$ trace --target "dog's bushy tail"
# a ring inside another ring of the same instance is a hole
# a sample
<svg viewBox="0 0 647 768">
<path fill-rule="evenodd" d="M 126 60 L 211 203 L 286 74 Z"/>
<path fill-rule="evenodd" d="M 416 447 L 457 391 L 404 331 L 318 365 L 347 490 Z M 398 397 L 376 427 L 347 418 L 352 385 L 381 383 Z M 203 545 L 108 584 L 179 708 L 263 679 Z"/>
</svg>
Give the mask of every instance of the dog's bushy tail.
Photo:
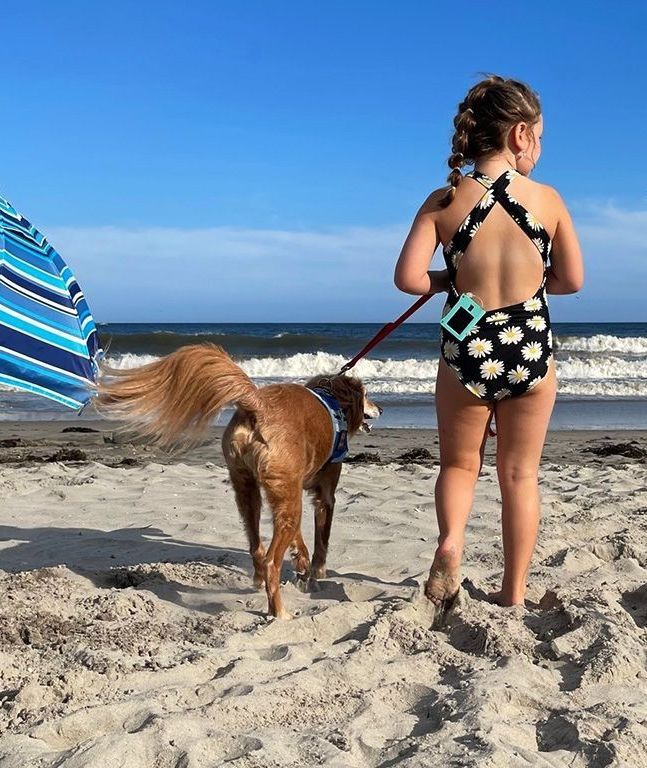
<svg viewBox="0 0 647 768">
<path fill-rule="evenodd" d="M 249 413 L 256 413 L 260 407 L 257 387 L 221 347 L 213 344 L 202 344 L 183 347 L 157 361 L 137 368 L 121 370 L 103 366 L 96 401 L 98 411 L 107 417 L 124 420 L 127 430 L 164 448 L 187 448 L 200 440 L 209 424 L 226 405 L 237 404 Z"/>
</svg>

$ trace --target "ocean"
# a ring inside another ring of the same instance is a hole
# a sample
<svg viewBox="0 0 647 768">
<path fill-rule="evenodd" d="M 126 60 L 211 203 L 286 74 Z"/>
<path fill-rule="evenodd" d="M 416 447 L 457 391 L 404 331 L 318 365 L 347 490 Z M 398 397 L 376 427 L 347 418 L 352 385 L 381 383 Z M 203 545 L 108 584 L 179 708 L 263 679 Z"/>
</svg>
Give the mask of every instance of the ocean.
<svg viewBox="0 0 647 768">
<path fill-rule="evenodd" d="M 99 330 L 109 364 L 118 367 L 132 367 L 149 362 L 186 344 L 210 342 L 223 346 L 258 385 L 279 382 L 303 382 L 314 374 L 335 372 L 359 351 L 381 326 L 367 323 L 273 323 L 251 324 L 217 323 L 211 324 L 102 324 Z M 554 323 L 553 327 L 559 383 L 559 391 L 550 429 L 647 429 L 647 323 Z M 412 427 L 432 427 L 436 425 L 433 393 L 439 355 L 438 324 L 408 322 L 401 326 L 368 354 L 352 371 L 364 381 L 371 396 L 385 410 L 375 428 Z M 20 392 L 0 390 L 0 420 L 47 419 L 72 419 L 93 417 L 92 409 L 87 409 L 80 417 L 55 403 Z M 224 423 L 229 416 L 226 411 L 217 423 Z"/>
</svg>

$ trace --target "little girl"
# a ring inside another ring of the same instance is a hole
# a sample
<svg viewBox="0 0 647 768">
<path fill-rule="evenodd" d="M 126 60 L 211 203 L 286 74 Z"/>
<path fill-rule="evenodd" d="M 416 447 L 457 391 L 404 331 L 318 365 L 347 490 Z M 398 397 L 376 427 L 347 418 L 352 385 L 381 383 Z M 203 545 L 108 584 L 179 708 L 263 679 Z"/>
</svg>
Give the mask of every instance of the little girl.
<svg viewBox="0 0 647 768">
<path fill-rule="evenodd" d="M 556 381 L 547 295 L 575 293 L 583 286 L 582 256 L 571 218 L 556 189 L 528 179 L 540 156 L 543 121 L 538 97 L 525 83 L 492 75 L 471 88 L 457 110 L 447 186 L 432 192 L 418 211 L 395 268 L 395 285 L 410 295 L 447 292 L 435 397 L 440 445 L 440 471 L 434 492 L 439 530 L 438 545 L 425 589 L 426 595 L 444 614 L 458 596 L 465 531 L 491 419 L 497 417 L 497 472 L 501 491 L 504 567 L 501 589 L 489 597 L 504 607 L 522 603 L 539 524 L 538 466 L 556 394 Z M 427 271 L 438 244 L 442 244 L 445 270 Z M 457 302 L 475 307 L 471 315 L 458 306 L 453 320 L 449 317 Z M 473 170 L 463 176 L 461 167 L 473 164 Z"/>
</svg>

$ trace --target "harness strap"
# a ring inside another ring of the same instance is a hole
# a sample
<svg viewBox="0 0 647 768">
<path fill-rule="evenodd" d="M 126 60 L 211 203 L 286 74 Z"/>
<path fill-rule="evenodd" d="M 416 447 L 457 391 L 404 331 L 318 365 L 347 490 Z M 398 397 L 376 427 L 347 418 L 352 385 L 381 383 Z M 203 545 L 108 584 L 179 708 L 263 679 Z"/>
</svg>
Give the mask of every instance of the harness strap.
<svg viewBox="0 0 647 768">
<path fill-rule="evenodd" d="M 323 388 L 308 388 L 311 393 L 323 404 L 331 417 L 333 432 L 331 449 L 328 460 L 331 463 L 340 463 L 349 454 L 347 425 L 346 418 L 342 408 L 336 398 Z"/>
</svg>

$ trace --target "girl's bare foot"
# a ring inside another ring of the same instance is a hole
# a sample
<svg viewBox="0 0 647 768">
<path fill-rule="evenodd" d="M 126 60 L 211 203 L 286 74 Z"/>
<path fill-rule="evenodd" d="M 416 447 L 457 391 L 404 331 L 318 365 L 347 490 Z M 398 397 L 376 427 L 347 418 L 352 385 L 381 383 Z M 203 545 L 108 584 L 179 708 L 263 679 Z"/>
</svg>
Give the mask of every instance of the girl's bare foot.
<svg viewBox="0 0 647 768">
<path fill-rule="evenodd" d="M 497 591 L 488 593 L 487 597 L 488 601 L 503 607 L 510 607 L 516 605 L 524 605 L 524 600 L 523 596 L 513 595 L 509 594 L 503 590 L 499 590 Z"/>
<path fill-rule="evenodd" d="M 440 544 L 437 548 L 425 587 L 425 596 L 437 607 L 447 606 L 448 601 L 453 601 L 457 596 L 460 585 L 460 573 L 461 549 L 456 545 L 447 541 Z"/>
</svg>

